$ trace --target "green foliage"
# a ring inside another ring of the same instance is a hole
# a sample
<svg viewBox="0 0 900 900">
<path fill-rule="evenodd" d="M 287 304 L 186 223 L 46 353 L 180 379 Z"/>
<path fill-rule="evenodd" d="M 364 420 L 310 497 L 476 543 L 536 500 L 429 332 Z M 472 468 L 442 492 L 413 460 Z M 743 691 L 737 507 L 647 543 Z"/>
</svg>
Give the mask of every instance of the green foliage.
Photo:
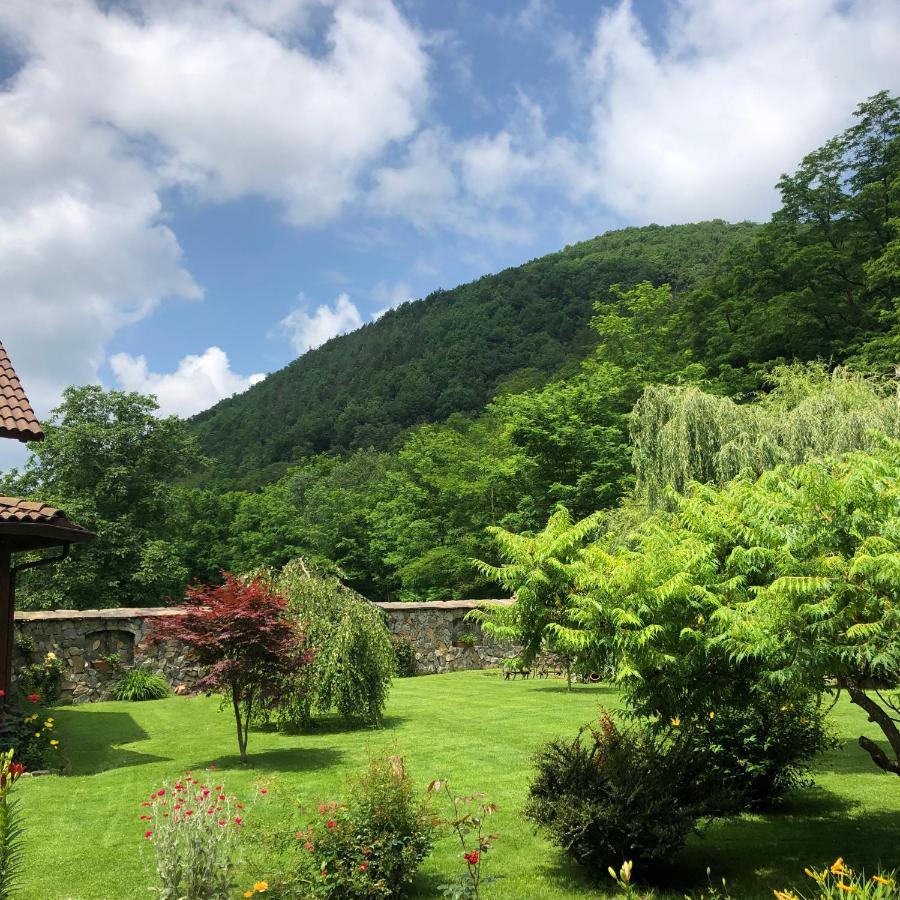
<svg viewBox="0 0 900 900">
<path fill-rule="evenodd" d="M 390 638 L 395 658 L 395 674 L 399 677 L 414 677 L 417 673 L 417 666 L 415 646 L 409 636 L 392 634 Z"/>
<path fill-rule="evenodd" d="M 741 474 L 755 476 L 782 464 L 795 465 L 812 458 L 875 446 L 881 433 L 900 437 L 900 388 L 891 380 L 867 377 L 843 368 L 830 372 L 820 365 L 779 367 L 766 379 L 772 389 L 753 403 L 739 404 L 693 387 L 661 385 L 647 387 L 632 413 L 633 458 L 638 494 L 652 505 L 661 505 L 669 489 L 681 492 L 692 482 L 723 484 Z"/>
<path fill-rule="evenodd" d="M 746 703 L 736 706 L 721 706 L 704 714 L 695 712 L 677 720 L 685 742 L 710 781 L 721 786 L 724 791 L 742 805 L 768 808 L 791 791 L 812 784 L 810 764 L 817 756 L 835 745 L 826 727 L 824 711 L 814 696 L 801 693 L 784 697 L 751 685 Z M 663 728 L 672 728 L 671 722 L 664 722 Z"/>
<path fill-rule="evenodd" d="M 136 668 L 127 671 L 118 679 L 113 688 L 113 695 L 116 700 L 123 701 L 141 701 L 161 699 L 169 695 L 170 691 L 168 683 L 162 676 L 145 669 Z"/>
<path fill-rule="evenodd" d="M 432 851 L 433 825 L 425 803 L 416 799 L 414 787 L 400 756 L 381 758 L 372 756 L 367 771 L 350 781 L 348 800 L 343 804 L 332 802 L 320 804 L 318 817 L 308 828 L 302 846 L 298 877 L 305 891 L 303 896 L 339 900 L 372 897 L 401 897 L 413 880 L 421 862 Z"/>
<path fill-rule="evenodd" d="M 284 686 L 273 716 L 284 727 L 304 727 L 309 725 L 314 715 L 336 710 L 344 719 L 374 726 L 381 722 L 394 668 L 395 657 L 389 633 L 380 610 L 334 578 L 313 575 L 301 558 L 284 567 L 274 580 L 275 587 L 288 601 L 288 612 L 303 632 L 305 646 L 312 651 L 311 662 Z"/>
<path fill-rule="evenodd" d="M 789 468 L 779 467 L 754 480 L 738 479 L 721 488 L 696 485 L 687 496 L 673 498 L 674 510 L 651 517 L 624 548 L 610 549 L 598 542 L 585 550 L 577 566 L 580 588 L 573 612 L 582 640 L 602 645 L 614 630 L 619 679 L 636 711 L 666 720 L 746 702 L 747 686 L 761 683 L 777 692 L 820 691 L 826 677 L 835 679 L 881 728 L 894 756 L 864 736 L 859 741 L 880 768 L 900 774 L 900 734 L 893 719 L 897 705 L 890 690 L 900 679 L 900 443 L 884 439 L 882 448 Z"/>
<path fill-rule="evenodd" d="M 820 869 L 806 868 L 805 872 L 817 887 L 809 894 L 802 890 L 774 890 L 775 900 L 835 900 L 849 896 L 863 900 L 888 900 L 900 897 L 900 873 L 895 871 L 887 872 L 879 872 L 874 875 L 868 875 L 863 871 L 858 872 L 845 865 L 843 859 L 839 857 L 831 866 L 826 864 Z"/>
<path fill-rule="evenodd" d="M 171 526 L 172 478 L 189 473 L 200 461 L 195 438 L 188 432 L 186 424 L 174 417 L 156 418 L 157 404 L 152 398 L 90 386 L 67 388 L 61 403 L 44 422 L 45 441 L 30 444 L 30 456 L 23 472 L 8 475 L 3 490 L 20 495 L 34 497 L 63 509 L 75 521 L 97 534 L 95 543 L 73 547 L 70 557 L 58 565 L 23 572 L 17 584 L 17 603 L 22 608 L 89 608 L 120 603 L 123 596 L 135 606 L 160 605 L 168 594 L 180 594 L 187 579 L 176 532 Z"/>
<path fill-rule="evenodd" d="M 630 228 L 608 233 L 522 265 L 449 290 L 439 290 L 420 302 L 406 304 L 352 333 L 334 339 L 308 353 L 243 394 L 227 399 L 192 420 L 205 452 L 219 461 L 218 474 L 227 484 L 254 487 L 278 477 L 290 461 L 324 452 L 342 452 L 371 447 L 382 450 L 410 426 L 444 420 L 455 412 L 474 413 L 523 370 L 544 380 L 588 353 L 594 340 L 588 325 L 594 300 L 604 297 L 612 284 L 630 286 L 646 281 L 682 290 L 712 270 L 724 250 L 747 241 L 759 228 L 751 224 L 731 225 L 719 221 L 683 226 Z"/>
<path fill-rule="evenodd" d="M 706 792 L 702 769 L 696 768 L 694 756 L 677 741 L 666 741 L 644 726 L 635 725 L 623 730 L 605 713 L 596 727 L 584 726 L 574 741 L 556 740 L 545 745 L 535 756 L 537 771 L 525 810 L 526 817 L 547 830 L 552 841 L 581 864 L 600 874 L 628 859 L 641 867 L 669 860 L 716 802 Z"/>
<path fill-rule="evenodd" d="M 517 535 L 499 528 L 489 529 L 499 546 L 504 563 L 498 567 L 479 561 L 480 570 L 515 595 L 516 602 L 508 606 L 486 604 L 469 615 L 480 622 L 484 632 L 501 640 L 513 641 L 522 645 L 521 663 L 529 665 L 545 645 L 567 658 L 568 683 L 571 687 L 571 657 L 582 656 L 587 646 L 577 639 L 573 640 L 571 613 L 575 589 L 571 564 L 585 543 L 598 528 L 598 515 L 593 515 L 574 523 L 566 508 L 560 508 L 550 517 L 544 530 L 533 536 Z"/>
</svg>

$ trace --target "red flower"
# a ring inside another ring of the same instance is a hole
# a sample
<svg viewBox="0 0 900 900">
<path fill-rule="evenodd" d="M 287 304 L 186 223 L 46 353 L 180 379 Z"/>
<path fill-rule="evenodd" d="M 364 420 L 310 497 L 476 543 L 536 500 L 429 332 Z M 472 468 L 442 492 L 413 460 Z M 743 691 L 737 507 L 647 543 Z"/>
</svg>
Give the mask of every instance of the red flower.
<svg viewBox="0 0 900 900">
<path fill-rule="evenodd" d="M 259 793 L 264 795 L 268 793 L 267 789 L 261 789 Z"/>
<path fill-rule="evenodd" d="M 465 854 L 464 857 L 465 861 L 471 866 L 477 866 L 479 859 L 479 850 L 474 850 L 469 853 Z"/>
<path fill-rule="evenodd" d="M 326 811 L 326 807 L 323 803 L 323 805 L 320 805 L 319 808 L 320 813 L 325 813 Z"/>
<path fill-rule="evenodd" d="M 157 791 L 157 796 L 161 797 L 165 795 L 166 793 L 165 789 L 161 789 Z"/>
<path fill-rule="evenodd" d="M 337 823 L 333 820 L 329 820 L 327 824 L 328 829 L 335 828 Z"/>
<path fill-rule="evenodd" d="M 6 694 L 5 690 L 0 689 L 0 699 L 4 698 Z"/>
<path fill-rule="evenodd" d="M 26 765 L 16 762 L 10 764 L 9 770 L 13 780 L 15 780 L 20 776 L 26 771 Z"/>
<path fill-rule="evenodd" d="M 305 843 L 305 848 L 306 850 L 311 852 L 313 849 L 313 845 L 308 839 Z"/>
<path fill-rule="evenodd" d="M 147 830 L 144 835 L 145 839 L 149 839 L 152 835 L 153 834 L 152 830 Z"/>
<path fill-rule="evenodd" d="M 218 822 L 219 826 L 225 826 L 227 823 L 227 821 L 225 820 L 219 820 Z"/>
<path fill-rule="evenodd" d="M 27 699 L 32 703 L 36 703 L 40 701 L 40 695 L 36 693 L 29 694 Z"/>
<path fill-rule="evenodd" d="M 234 819 L 234 823 L 238 825 L 242 824 L 242 818 L 240 817 L 235 817 Z"/>
<path fill-rule="evenodd" d="M 364 862 L 358 866 L 360 872 L 366 872 L 368 868 L 368 863 Z"/>
</svg>

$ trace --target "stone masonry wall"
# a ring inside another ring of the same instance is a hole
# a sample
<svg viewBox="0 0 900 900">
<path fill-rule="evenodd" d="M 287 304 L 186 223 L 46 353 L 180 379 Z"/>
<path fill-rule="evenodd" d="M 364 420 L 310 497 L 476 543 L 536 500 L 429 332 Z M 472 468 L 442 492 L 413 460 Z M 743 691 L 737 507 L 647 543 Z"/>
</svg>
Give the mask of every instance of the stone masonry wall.
<svg viewBox="0 0 900 900">
<path fill-rule="evenodd" d="M 101 658 L 116 654 L 124 667 L 144 667 L 163 675 L 173 688 L 182 685 L 191 688 L 200 674 L 174 645 L 149 643 L 147 637 L 158 617 L 182 614 L 178 609 L 117 608 L 79 611 L 68 610 L 21 612 L 15 614 L 16 638 L 29 637 L 34 648 L 30 654 L 24 654 L 17 648 L 14 655 L 14 672 L 27 663 L 42 661 L 48 652 L 54 652 L 64 665 L 62 702 L 86 702 L 108 698 L 118 674 Z M 479 605 L 473 601 L 437 601 L 426 603 L 379 603 L 391 632 L 409 637 L 415 647 L 418 675 L 495 667 L 518 652 L 518 648 L 500 644 L 484 635 L 477 624 L 464 621 L 466 614 Z M 476 639 L 471 646 L 459 640 L 466 634 Z"/>
</svg>

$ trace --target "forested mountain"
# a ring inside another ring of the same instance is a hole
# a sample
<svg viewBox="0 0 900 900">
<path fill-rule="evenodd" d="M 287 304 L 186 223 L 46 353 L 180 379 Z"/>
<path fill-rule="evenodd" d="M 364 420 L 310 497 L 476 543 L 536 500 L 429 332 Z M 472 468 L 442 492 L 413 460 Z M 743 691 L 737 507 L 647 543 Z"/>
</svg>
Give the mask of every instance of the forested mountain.
<svg viewBox="0 0 900 900">
<path fill-rule="evenodd" d="M 224 401 L 192 420 L 204 452 L 216 460 L 214 479 L 222 484 L 252 486 L 275 479 L 288 463 L 322 452 L 347 451 L 365 447 L 384 448 L 399 434 L 413 425 L 443 420 L 455 412 L 472 413 L 482 408 L 500 389 L 517 390 L 535 386 L 587 355 L 597 340 L 589 325 L 594 302 L 606 299 L 611 285 L 632 286 L 640 282 L 667 283 L 677 292 L 695 285 L 734 247 L 747 244 L 759 226 L 716 221 L 683 226 L 631 228 L 608 233 L 516 267 L 449 290 L 438 290 L 423 300 L 406 304 L 352 333 L 334 339 L 303 356 L 244 393 Z"/>
<path fill-rule="evenodd" d="M 375 600 L 493 596 L 497 588 L 472 561 L 497 559 L 490 525 L 518 534 L 537 535 L 560 503 L 577 519 L 603 509 L 611 535 L 690 480 L 718 481 L 840 449 L 866 446 L 873 430 L 898 435 L 896 366 L 900 363 L 900 100 L 882 91 L 858 107 L 855 125 L 803 159 L 794 174 L 780 177 L 782 205 L 766 225 L 712 223 L 621 230 L 405 306 L 357 332 L 334 340 L 192 422 L 155 418 L 149 398 L 91 387 L 69 390 L 60 409 L 44 422 L 47 437 L 23 472 L 0 477 L 0 491 L 39 497 L 70 512 L 102 538 L 57 567 L 23 573 L 19 602 L 34 606 L 159 602 L 165 590 L 177 595 L 189 578 L 215 582 L 222 573 L 279 567 L 299 555 Z M 202 442 L 213 468 L 203 467 L 198 445 Z"/>
</svg>

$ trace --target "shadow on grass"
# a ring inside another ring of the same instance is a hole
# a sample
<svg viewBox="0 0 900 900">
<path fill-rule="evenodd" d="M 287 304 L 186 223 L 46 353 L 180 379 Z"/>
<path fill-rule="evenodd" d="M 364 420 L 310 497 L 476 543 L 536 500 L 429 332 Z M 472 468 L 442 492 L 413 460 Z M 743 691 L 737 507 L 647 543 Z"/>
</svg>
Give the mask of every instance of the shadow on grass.
<svg viewBox="0 0 900 900">
<path fill-rule="evenodd" d="M 531 689 L 536 692 L 559 693 L 587 693 L 599 696 L 608 695 L 618 697 L 619 693 L 615 688 L 602 684 L 573 684 L 570 692 L 564 681 L 563 682 L 553 683 L 531 682 L 536 686 Z"/>
<path fill-rule="evenodd" d="M 69 764 L 66 769 L 66 774 L 77 775 L 93 774 L 111 769 L 128 767 L 152 762 L 167 761 L 170 757 L 143 753 L 127 749 L 121 746 L 149 739 L 149 735 L 137 723 L 128 712 L 97 711 L 84 706 L 79 708 L 54 710 L 52 714 Z"/>
<path fill-rule="evenodd" d="M 292 730 L 285 730 L 282 734 L 293 736 L 314 735 L 324 735 L 365 732 L 378 733 L 392 730 L 403 724 L 407 718 L 403 716 L 385 716 L 381 724 L 377 726 L 371 726 L 343 718 L 335 713 L 315 718 L 309 727 Z M 255 730 L 268 733 L 279 733 L 277 728 L 273 726 L 265 726 Z"/>
<path fill-rule="evenodd" d="M 186 766 L 187 771 L 200 771 L 207 768 L 212 764 L 218 769 L 252 769 L 264 772 L 306 772 L 340 765 L 345 751 L 329 748 L 289 747 L 262 750 L 254 752 L 252 741 L 248 744 L 248 762 L 244 764 L 237 753 L 196 761 Z"/>
</svg>

